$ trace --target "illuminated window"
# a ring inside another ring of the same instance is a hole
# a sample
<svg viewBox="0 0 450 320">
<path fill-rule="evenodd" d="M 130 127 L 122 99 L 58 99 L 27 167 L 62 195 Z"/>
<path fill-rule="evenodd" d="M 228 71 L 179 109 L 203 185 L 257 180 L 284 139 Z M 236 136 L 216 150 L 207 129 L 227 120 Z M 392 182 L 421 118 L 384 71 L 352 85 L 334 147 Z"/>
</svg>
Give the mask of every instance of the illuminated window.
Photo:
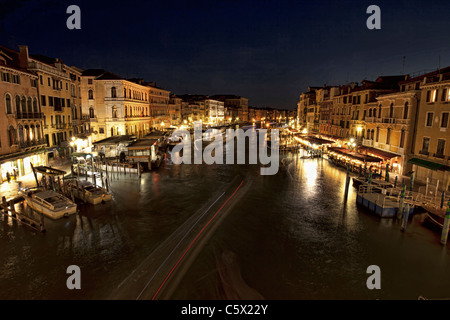
<svg viewBox="0 0 450 320">
<path fill-rule="evenodd" d="M 432 90 L 431 97 L 431 102 L 436 102 L 437 94 L 438 90 L 436 89 L 434 90 Z"/>
</svg>

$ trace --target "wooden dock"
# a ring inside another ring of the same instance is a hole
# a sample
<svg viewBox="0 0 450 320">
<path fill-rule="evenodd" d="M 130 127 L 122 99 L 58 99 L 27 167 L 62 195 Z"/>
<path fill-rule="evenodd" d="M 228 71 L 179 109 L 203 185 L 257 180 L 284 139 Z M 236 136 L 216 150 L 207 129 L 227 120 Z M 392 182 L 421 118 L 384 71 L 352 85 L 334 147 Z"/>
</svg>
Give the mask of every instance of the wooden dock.
<svg viewBox="0 0 450 320">
<path fill-rule="evenodd" d="M 44 221 L 44 216 L 41 214 L 39 214 L 39 219 L 33 218 L 33 211 L 27 207 L 29 211 L 29 215 L 26 214 L 26 210 L 22 213 L 15 211 L 15 205 L 19 203 L 24 203 L 22 202 L 26 200 L 23 197 L 19 196 L 14 198 L 9 201 L 7 201 L 5 197 L 2 197 L 2 201 L 0 205 L 1 212 L 7 217 L 19 222 L 22 224 L 40 232 L 46 232 Z"/>
</svg>

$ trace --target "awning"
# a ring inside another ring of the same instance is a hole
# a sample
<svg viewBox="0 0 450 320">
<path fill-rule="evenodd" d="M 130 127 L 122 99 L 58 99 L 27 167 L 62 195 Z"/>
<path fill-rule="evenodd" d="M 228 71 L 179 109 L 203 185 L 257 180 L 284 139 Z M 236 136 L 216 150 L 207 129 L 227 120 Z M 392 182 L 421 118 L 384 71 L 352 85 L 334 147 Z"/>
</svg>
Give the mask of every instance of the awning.
<svg viewBox="0 0 450 320">
<path fill-rule="evenodd" d="M 25 158 L 32 155 L 35 155 L 43 153 L 46 151 L 46 148 L 42 148 L 35 150 L 25 151 L 9 154 L 4 155 L 0 156 L 0 164 L 7 162 Z"/>
<path fill-rule="evenodd" d="M 450 166 L 445 165 L 422 159 L 418 158 L 413 158 L 409 160 L 408 163 L 414 164 L 425 168 L 437 171 L 437 170 L 444 171 L 450 171 Z"/>
<path fill-rule="evenodd" d="M 379 158 L 366 155 L 354 152 L 352 152 L 346 149 L 342 148 L 335 147 L 331 147 L 327 149 L 329 150 L 327 151 L 332 152 L 346 156 L 355 160 L 358 160 L 362 162 L 380 162 L 383 161 Z"/>
<path fill-rule="evenodd" d="M 399 157 L 400 155 L 382 150 L 371 147 L 360 147 L 359 150 L 361 153 L 365 153 L 366 152 L 382 158 L 386 160 L 389 159 L 396 158 L 394 157 Z"/>
</svg>

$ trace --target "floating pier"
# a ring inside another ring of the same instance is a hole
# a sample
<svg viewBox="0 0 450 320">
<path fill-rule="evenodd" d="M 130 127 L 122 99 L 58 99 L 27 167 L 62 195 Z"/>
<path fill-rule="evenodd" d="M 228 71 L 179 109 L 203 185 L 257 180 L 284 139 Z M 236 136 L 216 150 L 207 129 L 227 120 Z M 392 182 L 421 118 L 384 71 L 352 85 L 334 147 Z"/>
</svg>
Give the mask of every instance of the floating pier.
<svg viewBox="0 0 450 320">
<path fill-rule="evenodd" d="M 372 190 L 377 188 L 370 186 L 364 185 L 359 188 L 356 200 L 357 204 L 365 208 L 374 213 L 382 218 L 391 218 L 396 217 L 400 206 L 400 197 L 396 197 L 390 196 L 381 192 L 376 192 Z M 415 206 L 413 202 L 409 202 L 405 198 L 404 202 L 410 204 L 409 209 L 409 215 L 412 215 L 415 211 Z"/>
</svg>

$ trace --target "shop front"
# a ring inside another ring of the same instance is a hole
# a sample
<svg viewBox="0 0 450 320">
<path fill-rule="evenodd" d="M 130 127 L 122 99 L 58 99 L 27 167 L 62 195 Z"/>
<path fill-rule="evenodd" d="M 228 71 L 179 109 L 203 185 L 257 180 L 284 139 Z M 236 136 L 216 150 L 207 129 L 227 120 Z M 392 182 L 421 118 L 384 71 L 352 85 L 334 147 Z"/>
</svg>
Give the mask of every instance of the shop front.
<svg viewBox="0 0 450 320">
<path fill-rule="evenodd" d="M 47 158 L 45 148 L 37 151 L 36 150 L 28 152 L 21 152 L 7 155 L 0 157 L 0 170 L 1 182 L 7 181 L 9 176 L 11 180 L 17 179 L 25 175 L 32 173 L 31 163 L 34 166 L 47 164 Z"/>
</svg>

